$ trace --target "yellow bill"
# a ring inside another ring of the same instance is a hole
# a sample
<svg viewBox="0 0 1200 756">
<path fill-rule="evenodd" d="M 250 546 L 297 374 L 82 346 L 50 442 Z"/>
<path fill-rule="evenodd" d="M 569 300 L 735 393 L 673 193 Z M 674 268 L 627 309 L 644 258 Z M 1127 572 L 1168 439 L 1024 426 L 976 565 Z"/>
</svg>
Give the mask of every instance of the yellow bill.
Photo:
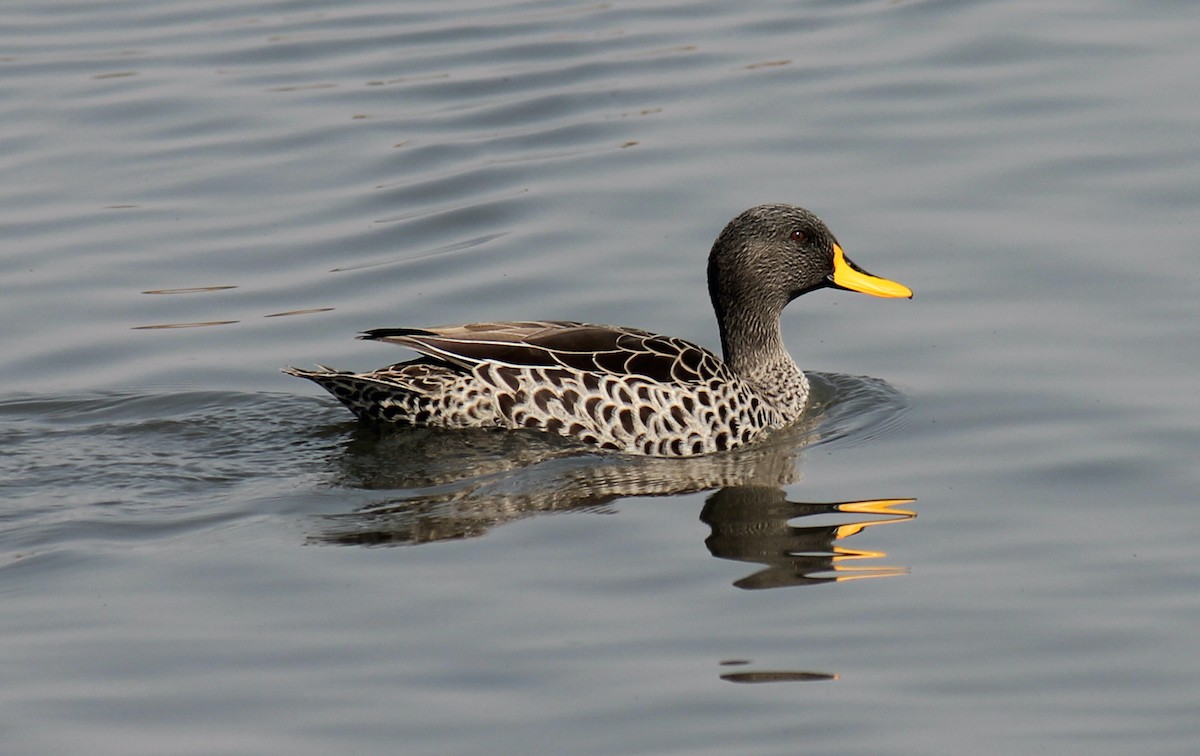
<svg viewBox="0 0 1200 756">
<path fill-rule="evenodd" d="M 899 283 L 871 275 L 859 268 L 846 258 L 840 245 L 834 243 L 834 271 L 828 278 L 834 286 L 879 297 L 896 298 L 912 298 L 913 294 L 910 289 Z"/>
</svg>

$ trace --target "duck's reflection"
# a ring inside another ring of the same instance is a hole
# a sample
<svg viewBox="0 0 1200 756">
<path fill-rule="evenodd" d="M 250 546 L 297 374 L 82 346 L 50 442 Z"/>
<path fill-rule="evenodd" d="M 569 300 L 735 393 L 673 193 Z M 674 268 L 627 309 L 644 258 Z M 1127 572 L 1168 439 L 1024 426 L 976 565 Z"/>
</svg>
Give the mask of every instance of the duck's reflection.
<svg viewBox="0 0 1200 756">
<path fill-rule="evenodd" d="M 713 555 L 720 558 L 762 564 L 766 568 L 733 583 L 739 588 L 757 589 L 804 585 L 871 577 L 884 577 L 907 573 L 906 568 L 854 563 L 885 558 L 885 552 L 852 549 L 838 543 L 873 525 L 899 522 L 915 518 L 915 513 L 895 507 L 915 501 L 907 498 L 824 503 L 790 502 L 782 489 L 756 486 L 734 486 L 721 489 L 708 497 L 700 518 L 713 529 L 705 544 Z M 838 517 L 838 522 L 793 526 L 790 521 L 802 518 L 828 519 Z"/>
<path fill-rule="evenodd" d="M 362 505 L 351 512 L 323 517 L 312 541 L 346 545 L 409 545 L 476 537 L 509 522 L 541 513 L 601 509 L 618 498 L 671 495 L 712 489 L 699 518 L 712 528 L 705 545 L 718 558 L 761 564 L 765 568 L 733 583 L 743 589 L 777 588 L 903 574 L 903 568 L 876 565 L 886 553 L 849 548 L 843 541 L 871 526 L 913 519 L 915 513 L 898 507 L 914 500 L 900 498 L 811 503 L 788 500 L 784 486 L 796 480 L 799 451 L 813 438 L 813 427 L 796 427 L 769 443 L 720 455 L 683 459 L 616 457 L 581 452 L 579 447 L 537 434 L 433 431 L 378 435 L 362 428 L 347 448 L 335 477 L 344 488 L 389 492 L 389 497 Z"/>
</svg>

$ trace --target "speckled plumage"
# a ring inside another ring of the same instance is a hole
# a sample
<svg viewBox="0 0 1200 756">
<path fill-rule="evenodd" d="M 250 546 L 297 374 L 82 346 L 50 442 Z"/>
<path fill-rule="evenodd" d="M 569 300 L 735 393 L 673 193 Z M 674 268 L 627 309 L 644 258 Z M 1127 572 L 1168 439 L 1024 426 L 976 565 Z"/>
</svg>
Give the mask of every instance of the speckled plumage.
<svg viewBox="0 0 1200 756">
<path fill-rule="evenodd" d="M 494 322 L 418 329 L 375 329 L 359 337 L 412 348 L 422 357 L 363 374 L 322 368 L 312 371 L 289 368 L 284 372 L 312 380 L 328 390 L 361 419 L 400 426 L 529 428 L 563 435 L 606 450 L 653 456 L 694 456 L 738 447 L 800 418 L 808 395 L 808 381 L 783 348 L 779 317 L 784 306 L 796 296 L 823 286 L 850 288 L 882 296 L 912 296 L 904 286 L 870 276 L 848 262 L 825 225 L 808 211 L 787 205 L 765 205 L 741 213 L 720 234 L 709 256 L 709 287 L 720 328 L 724 359 L 687 341 L 635 329 L 561 321 Z"/>
</svg>

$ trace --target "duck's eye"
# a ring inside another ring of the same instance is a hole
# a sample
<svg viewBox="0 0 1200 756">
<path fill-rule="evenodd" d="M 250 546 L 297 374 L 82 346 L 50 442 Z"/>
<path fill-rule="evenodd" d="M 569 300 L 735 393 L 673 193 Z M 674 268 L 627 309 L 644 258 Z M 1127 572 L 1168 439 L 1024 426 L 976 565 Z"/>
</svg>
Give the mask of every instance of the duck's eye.
<svg viewBox="0 0 1200 756">
<path fill-rule="evenodd" d="M 807 240 L 807 236 L 802 230 L 796 229 L 791 232 L 789 237 L 791 241 L 798 243 L 805 243 Z"/>
</svg>

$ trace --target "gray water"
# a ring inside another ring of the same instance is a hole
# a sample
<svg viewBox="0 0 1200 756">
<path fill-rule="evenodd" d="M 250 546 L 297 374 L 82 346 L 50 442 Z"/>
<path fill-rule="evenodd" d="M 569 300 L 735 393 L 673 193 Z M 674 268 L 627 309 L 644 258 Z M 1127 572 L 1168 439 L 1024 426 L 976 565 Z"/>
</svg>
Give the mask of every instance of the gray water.
<svg viewBox="0 0 1200 756">
<path fill-rule="evenodd" d="M 1194 753 L 1200 737 L 1198 386 L 1196 237 L 1200 184 L 1200 4 L 1101 0 L 697 3 L 179 2 L 7 4 L 0 13 L 0 607 L 0 742 L 7 753 L 522 753 L 855 754 Z M 817 372 L 818 404 L 805 425 L 747 452 L 688 462 L 604 458 L 523 434 L 378 433 L 358 426 L 330 397 L 277 371 L 288 364 L 370 369 L 405 357 L 399 349 L 352 339 L 364 328 L 526 318 L 576 319 L 644 327 L 719 346 L 702 276 L 708 246 L 737 211 L 768 200 L 803 204 L 824 217 L 856 262 L 917 292 L 911 303 L 827 290 L 804 296 L 785 312 L 785 339 L 800 364 Z"/>
</svg>

